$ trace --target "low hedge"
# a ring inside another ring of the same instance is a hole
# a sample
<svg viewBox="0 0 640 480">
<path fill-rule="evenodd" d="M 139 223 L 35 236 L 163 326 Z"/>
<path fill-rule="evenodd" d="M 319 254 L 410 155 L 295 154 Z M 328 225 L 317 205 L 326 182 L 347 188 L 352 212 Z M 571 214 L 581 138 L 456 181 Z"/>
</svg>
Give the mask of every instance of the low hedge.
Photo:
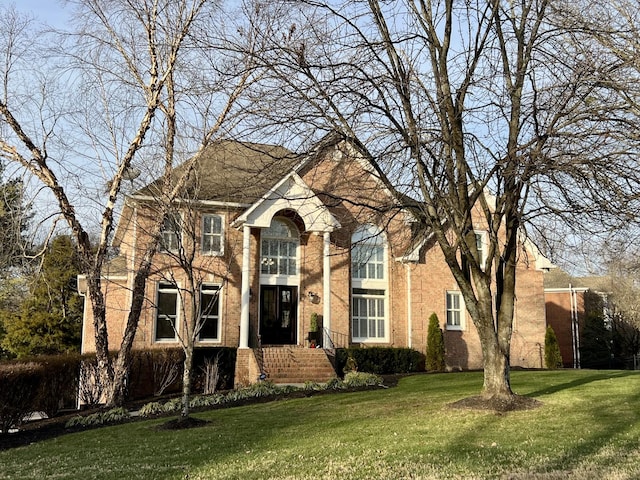
<svg viewBox="0 0 640 480">
<path fill-rule="evenodd" d="M 336 370 L 339 375 L 344 375 L 344 368 L 350 358 L 354 360 L 348 363 L 352 364 L 355 361 L 355 367 L 358 371 L 379 374 L 389 374 L 406 373 L 419 371 L 423 371 L 425 367 L 425 355 L 413 349 L 409 348 L 377 347 L 351 347 L 349 348 L 341 348 L 336 350 Z"/>
<path fill-rule="evenodd" d="M 51 417 L 66 408 L 71 408 L 75 407 L 78 383 L 78 376 L 81 360 L 81 355 L 70 355 L 42 356 L 28 359 L 13 360 L 0 363 L 0 430 L 5 432 L 11 427 L 20 425 L 26 415 L 32 412 L 44 412 Z"/>
<path fill-rule="evenodd" d="M 7 364 L 0 365 L 0 432 L 7 433 L 13 427 L 20 425 L 27 414 L 39 410 L 39 401 L 44 397 L 40 386 L 43 382 L 44 374 L 43 366 L 34 362 L 12 362 Z"/>
<path fill-rule="evenodd" d="M 175 393 L 180 391 L 182 383 L 182 370 L 184 357 L 182 349 L 178 348 L 168 349 L 147 349 L 134 351 L 129 378 L 129 386 L 128 399 L 137 400 L 168 393 Z M 219 356 L 219 369 L 218 389 L 229 389 L 233 387 L 236 361 L 236 349 L 228 347 L 198 347 L 194 350 L 193 373 L 193 392 L 202 392 L 204 381 L 204 374 L 203 369 L 206 359 L 212 360 Z M 178 369 L 178 373 L 174 381 L 165 386 L 171 369 L 174 364 Z"/>
</svg>

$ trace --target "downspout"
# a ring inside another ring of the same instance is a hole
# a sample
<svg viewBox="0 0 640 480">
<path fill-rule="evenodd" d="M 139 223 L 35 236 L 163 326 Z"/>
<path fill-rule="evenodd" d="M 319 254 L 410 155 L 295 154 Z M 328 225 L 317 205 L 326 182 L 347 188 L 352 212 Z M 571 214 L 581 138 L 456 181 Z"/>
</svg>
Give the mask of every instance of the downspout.
<svg viewBox="0 0 640 480">
<path fill-rule="evenodd" d="M 131 263 L 129 272 L 127 274 L 129 278 L 129 306 L 133 305 L 134 280 L 136 268 L 136 260 L 138 233 L 138 227 L 137 217 L 138 211 L 137 204 L 134 204 L 133 209 L 133 244 L 131 256 Z M 152 339 L 156 337 L 152 330 L 151 337 Z M 144 331 L 146 335 L 146 328 Z M 146 323 L 146 317 L 145 320 Z"/>
<path fill-rule="evenodd" d="M 576 346 L 577 368 L 580 369 L 581 367 L 580 344 L 579 319 L 578 314 L 577 292 L 574 289 L 574 311 L 575 319 L 576 341 Z"/>
<path fill-rule="evenodd" d="M 572 339 L 573 368 L 578 369 L 580 368 L 579 341 L 578 323 L 577 308 L 577 303 L 576 292 L 572 285 L 569 283 L 570 303 L 571 333 Z"/>
</svg>

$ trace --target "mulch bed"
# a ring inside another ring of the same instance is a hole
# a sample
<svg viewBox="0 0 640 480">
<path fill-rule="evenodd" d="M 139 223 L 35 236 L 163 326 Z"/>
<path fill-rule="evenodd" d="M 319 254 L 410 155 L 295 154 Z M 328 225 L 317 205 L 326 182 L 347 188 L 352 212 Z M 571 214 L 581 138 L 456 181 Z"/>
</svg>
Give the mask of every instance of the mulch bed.
<svg viewBox="0 0 640 480">
<path fill-rule="evenodd" d="M 514 411 L 532 410 L 541 406 L 543 403 L 533 398 L 517 395 L 513 395 L 509 397 L 492 397 L 486 398 L 482 396 L 474 396 L 462 399 L 448 405 L 453 409 L 465 409 L 493 411 L 499 414 Z"/>
</svg>

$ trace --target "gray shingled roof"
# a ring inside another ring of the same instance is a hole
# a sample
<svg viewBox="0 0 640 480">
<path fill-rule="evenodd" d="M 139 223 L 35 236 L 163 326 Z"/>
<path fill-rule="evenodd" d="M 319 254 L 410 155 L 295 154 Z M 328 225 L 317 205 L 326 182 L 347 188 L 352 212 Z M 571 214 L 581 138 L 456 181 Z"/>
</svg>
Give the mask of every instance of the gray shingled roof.
<svg viewBox="0 0 640 480">
<path fill-rule="evenodd" d="M 601 291 L 605 292 L 611 290 L 611 285 L 612 279 L 607 276 L 599 276 L 577 277 L 572 276 L 560 268 L 556 268 L 544 273 L 544 288 L 568 288 L 570 285 L 575 288 L 587 288 L 594 291 Z"/>
<path fill-rule="evenodd" d="M 271 145 L 232 141 L 234 140 L 221 140 L 213 143 L 206 148 L 197 159 L 195 171 L 192 175 L 185 193 L 192 199 L 249 204 L 256 201 L 287 174 L 300 161 L 300 157 L 283 147 Z M 139 191 L 139 195 L 152 195 L 160 183 L 156 181 Z M 175 178 L 179 178 L 187 163 L 175 168 Z"/>
</svg>

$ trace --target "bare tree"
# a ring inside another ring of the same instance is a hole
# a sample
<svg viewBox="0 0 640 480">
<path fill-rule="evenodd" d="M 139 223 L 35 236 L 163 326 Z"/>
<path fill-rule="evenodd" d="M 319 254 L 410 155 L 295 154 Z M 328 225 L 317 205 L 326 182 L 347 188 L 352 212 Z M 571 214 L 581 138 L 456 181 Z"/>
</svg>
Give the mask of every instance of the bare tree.
<svg viewBox="0 0 640 480">
<path fill-rule="evenodd" d="M 157 222 L 149 243 L 139 255 L 131 273 L 132 303 L 123 338 L 115 361 L 110 360 L 102 274 L 116 222 L 116 210 L 127 180 L 134 178 L 132 172 L 146 168 L 148 178 L 160 178 L 162 207 L 167 210 L 192 171 L 187 164 L 178 179 L 173 174 L 175 165 L 190 156 L 222 131 L 249 76 L 243 64 L 234 63 L 236 58 L 220 58 L 221 38 L 211 20 L 222 14 L 217 3 L 204 0 L 161 1 L 134 3 L 125 0 L 103 1 L 90 0 L 73 2 L 77 8 L 77 32 L 56 38 L 61 46 L 58 57 L 72 74 L 64 78 L 79 90 L 76 98 L 68 99 L 66 95 L 50 96 L 49 89 L 46 73 L 51 64 L 39 65 L 41 75 L 18 76 L 10 67 L 3 71 L 3 97 L 0 101 L 1 128 L 0 151 L 3 157 L 24 167 L 52 193 L 60 214 L 72 232 L 82 261 L 93 318 L 97 361 L 108 404 L 123 402 L 131 349 L 144 299 L 144 288 L 160 238 L 161 221 Z M 20 106 L 20 86 L 26 84 L 41 95 L 31 111 Z M 92 209 L 98 210 L 100 218 L 98 240 L 93 244 L 85 214 Z M 101 178 L 92 192 L 85 189 L 87 181 L 93 174 Z M 133 161 L 143 155 L 156 160 L 135 166 Z M 12 42 L 4 46 L 8 56 L 18 53 Z M 106 182 L 107 199 L 98 191 Z M 194 80 L 205 80 L 209 83 L 194 85 Z"/>
<path fill-rule="evenodd" d="M 227 284 L 234 255 L 234 245 L 228 242 L 225 244 L 222 232 L 225 227 L 222 223 L 226 217 L 213 212 L 199 201 L 198 179 L 193 177 L 171 209 L 164 215 L 164 238 L 161 256 L 157 256 L 152 277 L 159 278 L 167 285 L 171 285 L 176 293 L 176 303 L 179 311 L 174 318 L 166 317 L 161 320 L 170 325 L 184 354 L 182 388 L 182 404 L 180 421 L 185 421 L 189 416 L 192 391 L 194 349 L 199 342 L 220 341 L 219 299 L 222 291 Z M 156 212 L 152 205 L 148 205 L 148 212 Z"/>
<path fill-rule="evenodd" d="M 619 148 L 615 129 L 626 123 L 624 112 L 583 58 L 567 55 L 573 50 L 565 44 L 575 25 L 557 23 L 563 16 L 546 0 L 526 0 L 521 2 L 477 1 L 326 2 L 311 0 L 299 2 L 255 2 L 248 11 L 262 46 L 259 61 L 267 73 L 259 96 L 270 101 L 261 123 L 275 133 L 275 126 L 286 125 L 293 134 L 311 130 L 316 136 L 338 131 L 398 194 L 395 202 L 411 212 L 422 230 L 421 234 L 435 238 L 458 285 L 480 337 L 484 360 L 483 399 L 513 400 L 509 369 L 515 298 L 516 265 L 521 259 L 524 228 L 532 229 L 550 215 L 576 226 L 580 222 L 606 230 L 637 204 L 638 170 L 634 158 L 629 156 L 629 141 Z M 486 236 L 485 244 L 477 243 L 477 231 Z"/>
</svg>

